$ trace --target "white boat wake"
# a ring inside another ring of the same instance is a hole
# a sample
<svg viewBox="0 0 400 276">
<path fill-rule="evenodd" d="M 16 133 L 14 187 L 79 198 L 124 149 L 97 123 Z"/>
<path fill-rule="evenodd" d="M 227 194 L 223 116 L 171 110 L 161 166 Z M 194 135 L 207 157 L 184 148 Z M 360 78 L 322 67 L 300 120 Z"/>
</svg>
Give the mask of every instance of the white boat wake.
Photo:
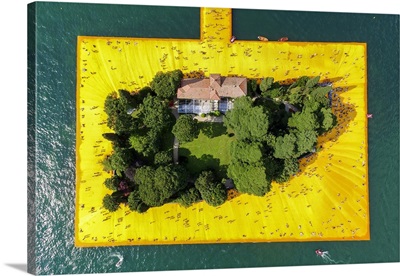
<svg viewBox="0 0 400 276">
<path fill-rule="evenodd" d="M 119 253 L 113 253 L 109 256 L 113 257 L 117 257 L 118 258 L 118 262 L 114 265 L 118 268 L 122 265 L 124 259 L 122 255 Z"/>
</svg>

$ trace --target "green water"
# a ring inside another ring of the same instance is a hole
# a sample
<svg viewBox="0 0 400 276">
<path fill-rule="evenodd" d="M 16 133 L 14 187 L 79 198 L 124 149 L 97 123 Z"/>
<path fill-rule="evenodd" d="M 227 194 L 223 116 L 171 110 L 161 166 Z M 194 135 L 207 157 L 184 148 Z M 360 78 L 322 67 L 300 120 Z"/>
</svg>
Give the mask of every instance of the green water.
<svg viewBox="0 0 400 276">
<path fill-rule="evenodd" d="M 33 70 L 29 72 L 30 82 L 29 91 L 33 92 L 36 79 L 36 94 L 29 95 L 28 143 L 32 146 L 36 144 L 36 156 L 32 150 L 27 158 L 37 166 L 28 166 L 28 177 L 37 179 L 37 185 L 29 187 L 30 197 L 28 201 L 30 215 L 36 214 L 36 230 L 33 224 L 28 225 L 32 235 L 28 242 L 28 254 L 34 257 L 28 261 L 29 270 L 38 274 L 62 274 L 142 271 L 151 270 L 253 267 L 323 264 L 322 260 L 316 257 L 314 250 L 318 248 L 329 250 L 333 259 L 344 263 L 399 262 L 399 36 L 399 15 L 321 13 L 241 10 L 233 10 L 233 33 L 239 39 L 256 39 L 257 35 L 264 34 L 273 41 L 285 35 L 294 41 L 337 41 L 366 42 L 368 46 L 368 111 L 375 116 L 369 122 L 369 172 L 371 241 L 234 244 L 145 246 L 90 248 L 74 248 L 75 158 L 76 43 L 78 35 L 104 36 L 199 38 L 199 8 L 50 3 L 40 2 L 31 7 L 32 15 L 31 20 L 36 20 L 36 28 L 30 29 L 30 50 L 36 49 L 36 57 L 32 50 L 28 56 Z M 118 259 L 115 255 L 124 257 L 121 267 L 114 266 Z M 32 67 L 36 58 L 36 68 Z"/>
</svg>

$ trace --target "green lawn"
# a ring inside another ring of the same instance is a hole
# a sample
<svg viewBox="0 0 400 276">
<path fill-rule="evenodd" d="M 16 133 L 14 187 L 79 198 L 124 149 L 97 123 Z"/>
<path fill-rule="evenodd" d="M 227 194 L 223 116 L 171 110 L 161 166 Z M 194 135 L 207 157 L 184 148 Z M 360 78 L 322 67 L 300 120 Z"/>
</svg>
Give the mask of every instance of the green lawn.
<svg viewBox="0 0 400 276">
<path fill-rule="evenodd" d="M 192 173 L 198 173 L 204 170 L 213 169 L 221 177 L 226 177 L 227 166 L 230 162 L 230 144 L 234 138 L 230 137 L 222 123 L 212 123 L 204 122 L 199 124 L 201 131 L 197 139 L 191 142 L 179 144 L 179 155 L 184 156 L 188 158 L 187 169 Z"/>
</svg>

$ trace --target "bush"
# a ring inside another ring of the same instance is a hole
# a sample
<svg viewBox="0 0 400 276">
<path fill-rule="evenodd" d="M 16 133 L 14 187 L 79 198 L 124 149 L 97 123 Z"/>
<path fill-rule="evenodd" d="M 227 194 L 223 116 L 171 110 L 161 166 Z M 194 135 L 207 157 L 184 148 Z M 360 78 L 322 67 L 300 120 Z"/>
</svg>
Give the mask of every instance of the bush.
<svg viewBox="0 0 400 276">
<path fill-rule="evenodd" d="M 234 182 L 236 189 L 241 193 L 245 193 L 258 196 L 263 196 L 270 190 L 271 186 L 271 180 L 267 177 L 265 167 L 261 165 L 257 166 L 239 162 L 231 163 L 228 169 L 228 177 L 232 178 Z"/>
<path fill-rule="evenodd" d="M 224 203 L 227 198 L 227 194 L 224 186 L 222 183 L 218 183 L 215 179 L 214 173 L 210 171 L 202 171 L 195 183 L 195 186 L 199 191 L 202 197 L 206 203 L 212 206 L 218 206 Z"/>
<path fill-rule="evenodd" d="M 102 204 L 103 202 L 103 207 L 107 210 L 111 212 L 114 212 L 118 210 L 119 206 L 119 204 L 115 197 L 107 193 L 103 199 Z"/>
<path fill-rule="evenodd" d="M 109 189 L 113 191 L 117 191 L 120 183 L 122 180 L 123 179 L 116 175 L 115 175 L 110 178 L 107 178 L 104 182 L 105 186 Z"/>
<path fill-rule="evenodd" d="M 142 201 L 147 205 L 151 207 L 160 206 L 167 202 L 175 194 L 186 187 L 187 183 L 187 175 L 185 170 L 179 166 L 167 165 L 169 166 L 160 166 L 156 169 L 152 167 L 146 166 L 137 169 L 134 179 L 138 186 L 139 196 Z"/>
<path fill-rule="evenodd" d="M 176 94 L 177 89 L 180 85 L 181 80 L 183 77 L 183 73 L 179 70 L 173 70 L 175 71 L 170 71 L 165 73 L 163 72 L 158 72 L 151 82 L 150 85 L 151 88 L 157 95 L 158 96 L 163 99 L 172 99 Z"/>
<path fill-rule="evenodd" d="M 178 194 L 178 198 L 176 200 L 177 203 L 186 208 L 197 202 L 201 200 L 201 195 L 199 191 L 194 187 L 191 187 L 182 191 Z"/>
<path fill-rule="evenodd" d="M 154 159 L 154 164 L 157 165 L 166 165 L 172 163 L 173 161 L 172 153 L 169 151 L 163 151 L 155 154 Z"/>
<path fill-rule="evenodd" d="M 172 129 L 172 132 L 180 142 L 188 142 L 192 141 L 198 137 L 200 131 L 198 127 L 198 122 L 189 115 L 181 115 L 176 122 Z"/>
<path fill-rule="evenodd" d="M 139 213 L 142 213 L 148 210 L 149 208 L 140 198 L 139 193 L 136 189 L 135 191 L 131 192 L 128 197 L 128 206 L 130 210 L 135 211 Z"/>
</svg>

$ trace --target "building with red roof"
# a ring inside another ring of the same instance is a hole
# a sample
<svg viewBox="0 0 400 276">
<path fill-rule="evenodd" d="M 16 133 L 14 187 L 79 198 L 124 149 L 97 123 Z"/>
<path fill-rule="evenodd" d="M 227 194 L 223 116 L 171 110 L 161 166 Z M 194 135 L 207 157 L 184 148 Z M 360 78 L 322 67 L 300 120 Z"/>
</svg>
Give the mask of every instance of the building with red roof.
<svg viewBox="0 0 400 276">
<path fill-rule="evenodd" d="M 233 106 L 233 99 L 239 97 L 247 95 L 247 79 L 242 77 L 223 77 L 219 74 L 210 74 L 210 78 L 198 79 L 182 79 L 181 86 L 177 91 L 177 98 L 179 101 L 179 107 L 178 109 L 179 113 L 192 113 L 196 114 L 207 113 L 218 110 L 223 113 L 232 108 Z"/>
</svg>

